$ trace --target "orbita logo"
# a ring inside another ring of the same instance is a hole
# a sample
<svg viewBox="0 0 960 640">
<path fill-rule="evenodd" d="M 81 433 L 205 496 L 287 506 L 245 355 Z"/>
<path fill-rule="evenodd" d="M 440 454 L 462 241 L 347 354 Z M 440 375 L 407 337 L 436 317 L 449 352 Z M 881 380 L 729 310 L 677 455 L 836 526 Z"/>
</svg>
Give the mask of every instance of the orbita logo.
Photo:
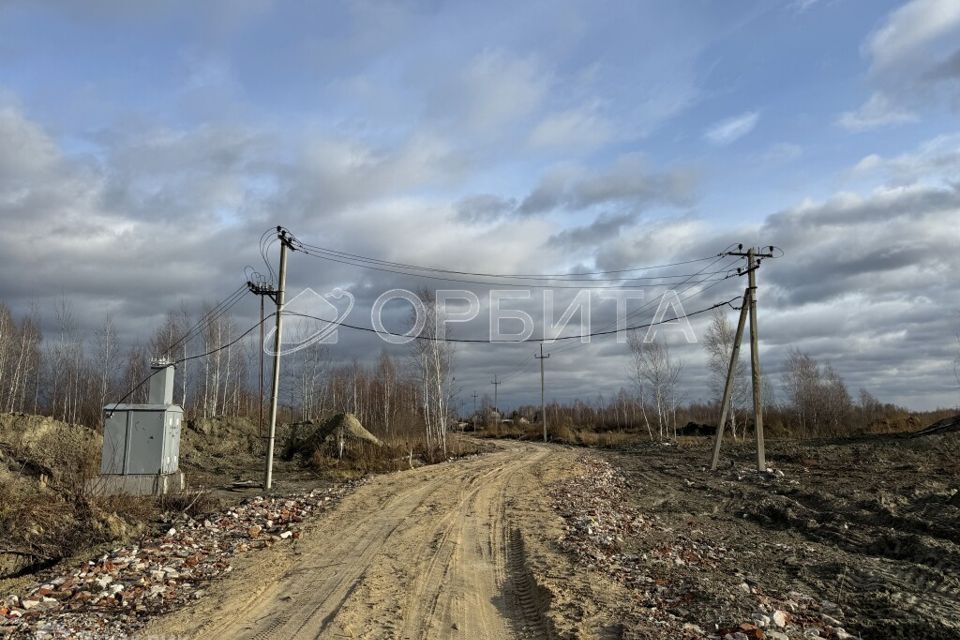
<svg viewBox="0 0 960 640">
<path fill-rule="evenodd" d="M 281 313 L 281 342 L 279 350 L 275 351 L 276 328 L 271 328 L 263 344 L 264 352 L 271 355 L 292 353 L 316 344 L 334 344 L 338 342 L 340 325 L 374 333 L 389 344 L 400 345 L 419 340 L 498 343 L 535 341 L 551 344 L 559 340 L 575 340 L 587 344 L 596 336 L 615 336 L 617 343 L 627 343 L 629 335 L 642 330 L 643 342 L 650 343 L 656 339 L 658 332 L 679 332 L 688 343 L 696 343 L 697 339 L 677 292 L 671 289 L 647 302 L 643 290 L 621 290 L 597 294 L 589 290 L 582 290 L 559 297 L 551 290 L 534 292 L 527 290 L 490 290 L 483 299 L 473 291 L 461 289 L 445 289 L 415 293 L 405 289 L 391 289 L 378 296 L 369 307 L 370 323 L 345 323 L 356 302 L 353 293 L 338 287 L 322 295 L 309 288 L 303 290 L 284 304 Z M 384 316 L 389 315 L 395 325 L 401 317 L 404 306 L 408 307 L 407 320 L 400 319 L 401 330 L 387 330 Z M 466 335 L 450 336 L 453 325 L 472 323 L 473 331 Z M 600 306 L 600 328 L 594 329 L 593 316 Z M 638 307 L 628 313 L 628 303 L 637 300 Z M 648 322 L 642 322 L 641 312 L 653 314 Z M 389 314 L 384 311 L 389 304 L 394 308 Z"/>
</svg>

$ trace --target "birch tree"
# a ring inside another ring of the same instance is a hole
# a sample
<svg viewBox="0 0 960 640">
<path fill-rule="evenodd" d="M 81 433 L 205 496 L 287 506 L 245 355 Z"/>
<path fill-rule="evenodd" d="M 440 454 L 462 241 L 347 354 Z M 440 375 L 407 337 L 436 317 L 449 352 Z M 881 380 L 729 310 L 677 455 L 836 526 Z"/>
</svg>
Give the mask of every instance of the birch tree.
<svg viewBox="0 0 960 640">
<path fill-rule="evenodd" d="M 678 401 L 677 388 L 682 368 L 682 361 L 672 359 L 668 345 L 661 340 L 645 341 L 644 332 L 635 331 L 628 334 L 628 344 L 632 357 L 633 377 L 638 386 L 649 388 L 656 413 L 658 433 L 658 439 L 663 440 L 676 435 L 675 410 Z"/>
<path fill-rule="evenodd" d="M 735 329 L 729 322 L 726 314 L 720 307 L 714 310 L 711 323 L 704 337 L 703 345 L 708 357 L 708 367 L 710 371 L 711 388 L 717 399 L 721 402 L 729 367 L 730 359 L 733 351 L 735 336 Z M 740 353 L 734 369 L 734 379 L 730 397 L 729 422 L 730 430 L 735 439 L 738 438 L 737 421 L 737 413 L 740 408 L 746 405 L 749 392 L 749 381 L 745 373 L 745 366 Z"/>
</svg>

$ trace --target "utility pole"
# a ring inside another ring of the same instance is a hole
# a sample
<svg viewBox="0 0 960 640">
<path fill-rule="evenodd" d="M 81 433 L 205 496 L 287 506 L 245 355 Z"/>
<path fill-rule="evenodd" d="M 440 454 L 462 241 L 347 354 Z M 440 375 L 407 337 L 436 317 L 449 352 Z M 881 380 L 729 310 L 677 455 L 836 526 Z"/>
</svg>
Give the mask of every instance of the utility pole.
<svg viewBox="0 0 960 640">
<path fill-rule="evenodd" d="M 500 415 L 498 405 L 498 386 L 503 383 L 498 380 L 495 373 L 494 379 L 491 383 L 494 387 L 494 411 L 496 416 L 495 423 L 495 427 L 496 435 L 499 435 Z"/>
<path fill-rule="evenodd" d="M 757 298 L 756 270 L 760 266 L 753 248 L 748 251 L 748 287 L 750 295 L 750 310 L 751 366 L 752 384 L 758 471 L 766 470 L 763 424 L 761 377 L 758 343 Z"/>
<path fill-rule="evenodd" d="M 473 431 L 476 432 L 477 424 L 476 425 L 477 419 L 477 399 L 478 395 L 476 391 L 473 394 L 473 412 L 472 417 Z"/>
<path fill-rule="evenodd" d="M 544 360 L 549 358 L 551 354 L 543 355 L 543 344 L 541 341 L 539 356 L 535 352 L 534 357 L 540 361 L 541 393 L 541 418 L 543 425 L 543 441 L 546 443 L 548 439 L 547 418 L 545 408 L 545 394 L 544 371 Z"/>
<path fill-rule="evenodd" d="M 272 487 L 272 467 L 273 463 L 280 377 L 280 355 L 282 340 L 282 327 L 281 316 L 285 292 L 287 256 L 288 249 L 292 248 L 286 231 L 278 227 L 278 236 L 281 242 L 278 287 L 275 300 L 276 304 L 276 329 L 274 338 L 273 375 L 270 408 L 270 422 L 269 435 L 267 441 L 267 450 L 263 488 L 268 492 Z"/>
<path fill-rule="evenodd" d="M 259 333 L 260 337 L 258 351 L 259 349 L 259 390 L 258 403 L 259 407 L 258 416 L 258 438 L 265 439 L 263 430 L 264 422 L 263 418 L 264 410 L 264 351 L 263 347 L 265 340 L 265 302 L 264 298 L 269 297 L 276 304 L 277 300 L 276 291 L 272 284 L 264 282 L 256 282 L 248 281 L 247 284 L 249 290 L 254 294 L 260 296 L 260 318 Z"/>
<path fill-rule="evenodd" d="M 773 258 L 773 247 L 767 247 L 768 251 L 759 251 L 753 247 L 743 253 L 741 244 L 739 250 L 734 252 L 727 252 L 726 255 L 746 258 L 747 264 L 745 271 L 740 271 L 741 275 L 745 272 L 748 276 L 748 285 L 745 290 L 738 327 L 724 391 L 724 397 L 721 410 L 721 420 L 718 425 L 711 469 L 716 469 L 719 458 L 719 454 L 729 402 L 746 315 L 749 314 L 750 332 L 751 374 L 758 472 L 766 469 L 763 423 L 762 389 L 758 342 L 757 309 L 757 294 L 756 273 L 763 258 Z"/>
<path fill-rule="evenodd" d="M 262 295 L 260 297 L 260 320 L 259 331 L 260 337 L 258 345 L 259 357 L 259 384 L 258 405 L 259 409 L 258 422 L 258 437 L 263 438 L 263 426 L 264 400 L 263 396 L 264 380 L 264 355 L 263 344 L 265 340 L 265 330 L 264 326 L 265 318 L 265 301 Z M 252 287 L 251 283 L 248 282 L 248 286 Z"/>
</svg>

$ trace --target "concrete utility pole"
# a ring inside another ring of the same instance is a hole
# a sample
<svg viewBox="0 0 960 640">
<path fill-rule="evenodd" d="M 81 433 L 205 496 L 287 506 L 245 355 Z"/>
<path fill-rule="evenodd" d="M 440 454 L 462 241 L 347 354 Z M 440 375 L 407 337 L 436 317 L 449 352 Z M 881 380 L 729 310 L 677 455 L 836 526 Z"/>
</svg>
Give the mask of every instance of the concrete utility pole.
<svg viewBox="0 0 960 640">
<path fill-rule="evenodd" d="M 498 380 L 495 373 L 494 380 L 490 382 L 494 387 L 494 411 L 496 416 L 495 423 L 496 434 L 499 435 L 500 415 L 498 405 L 498 386 L 503 383 Z"/>
<path fill-rule="evenodd" d="M 545 394 L 544 371 L 544 360 L 549 358 L 551 354 L 543 355 L 543 344 L 541 341 L 540 348 L 540 353 L 538 356 L 535 352 L 534 357 L 540 361 L 541 393 L 541 418 L 543 425 L 543 440 L 546 444 L 548 440 L 547 418 L 545 408 Z"/>
<path fill-rule="evenodd" d="M 766 470 L 763 422 L 761 376 L 758 343 L 756 271 L 759 266 L 754 249 L 750 248 L 748 252 L 748 279 L 750 298 L 750 315 L 751 361 L 752 382 L 758 471 Z"/>
<path fill-rule="evenodd" d="M 758 342 L 757 309 L 757 293 L 756 274 L 762 258 L 773 258 L 773 247 L 768 247 L 769 251 L 765 252 L 752 248 L 743 253 L 741 244 L 739 251 L 726 253 L 726 255 L 744 257 L 747 261 L 748 286 L 745 291 L 739 322 L 726 383 L 721 411 L 721 420 L 717 428 L 714 452 L 711 468 L 716 469 L 718 462 L 725 420 L 729 406 L 729 395 L 732 389 L 733 380 L 746 314 L 749 313 L 750 330 L 751 374 L 757 455 L 757 469 L 763 472 L 766 468 L 763 423 L 762 389 Z"/>
<path fill-rule="evenodd" d="M 278 226 L 278 235 L 281 242 L 278 287 L 276 294 L 276 329 L 274 339 L 273 370 L 273 376 L 271 394 L 269 435 L 267 441 L 267 450 L 264 481 L 263 486 L 265 491 L 269 491 L 272 487 L 272 467 L 273 463 L 280 377 L 280 353 L 282 341 L 282 328 L 281 315 L 284 302 L 287 258 L 287 253 L 290 243 L 285 231 Z"/>
</svg>

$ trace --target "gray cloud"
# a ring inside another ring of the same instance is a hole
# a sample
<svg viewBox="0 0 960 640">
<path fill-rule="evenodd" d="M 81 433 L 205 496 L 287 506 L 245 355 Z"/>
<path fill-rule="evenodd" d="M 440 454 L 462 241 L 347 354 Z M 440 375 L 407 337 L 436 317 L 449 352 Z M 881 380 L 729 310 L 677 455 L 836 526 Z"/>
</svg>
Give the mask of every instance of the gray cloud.
<svg viewBox="0 0 960 640">
<path fill-rule="evenodd" d="M 527 215 L 547 212 L 554 209 L 582 210 L 596 205 L 615 204 L 629 206 L 638 209 L 654 204 L 664 204 L 681 207 L 688 206 L 695 201 L 697 182 L 695 174 L 691 170 L 677 169 L 664 173 L 652 173 L 641 154 L 626 154 L 619 157 L 612 165 L 601 171 L 589 171 L 573 166 L 558 167 L 547 173 L 536 188 L 521 202 L 518 212 Z"/>
<path fill-rule="evenodd" d="M 462 199 L 455 206 L 458 217 L 466 222 L 486 222 L 498 219 L 515 211 L 517 204 L 515 199 L 502 197 L 490 194 L 481 194 Z"/>
</svg>

